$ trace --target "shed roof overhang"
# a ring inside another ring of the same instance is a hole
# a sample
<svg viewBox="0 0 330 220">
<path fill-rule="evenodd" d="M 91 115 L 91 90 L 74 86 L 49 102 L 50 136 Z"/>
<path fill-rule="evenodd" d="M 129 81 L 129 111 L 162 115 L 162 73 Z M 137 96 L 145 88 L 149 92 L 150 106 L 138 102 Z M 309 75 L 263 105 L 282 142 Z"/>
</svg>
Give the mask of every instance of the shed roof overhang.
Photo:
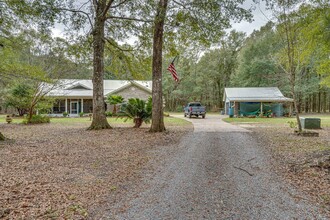
<svg viewBox="0 0 330 220">
<path fill-rule="evenodd" d="M 293 99 L 284 97 L 278 98 L 248 98 L 238 97 L 240 98 L 230 97 L 232 98 L 228 98 L 226 99 L 230 101 L 231 102 L 293 102 Z"/>
</svg>

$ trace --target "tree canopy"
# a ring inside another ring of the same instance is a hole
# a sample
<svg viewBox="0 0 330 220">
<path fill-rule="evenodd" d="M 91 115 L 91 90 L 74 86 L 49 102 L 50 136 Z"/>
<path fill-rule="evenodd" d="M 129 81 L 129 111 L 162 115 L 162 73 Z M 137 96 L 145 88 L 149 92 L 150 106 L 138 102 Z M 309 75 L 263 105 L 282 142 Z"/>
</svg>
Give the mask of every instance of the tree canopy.
<svg viewBox="0 0 330 220">
<path fill-rule="evenodd" d="M 93 79 L 94 87 L 94 111 L 91 129 L 109 128 L 104 113 L 103 79 L 123 79 L 132 80 L 136 79 L 153 80 L 153 98 L 152 131 L 165 131 L 163 120 L 163 103 L 168 110 L 181 110 L 183 105 L 190 101 L 201 101 L 213 110 L 219 111 L 223 106 L 222 98 L 224 87 L 241 86 L 247 87 L 276 86 L 287 96 L 292 97 L 292 88 L 289 80 L 293 81 L 297 104 L 297 111 L 327 111 L 329 107 L 330 63 L 329 64 L 330 32 L 329 2 L 316 0 L 309 2 L 294 1 L 285 11 L 279 10 L 285 1 L 267 1 L 267 5 L 274 10 L 276 18 L 248 36 L 236 31 L 229 32 L 224 30 L 230 27 L 231 21 L 250 20 L 252 9 L 242 9 L 243 0 L 232 1 L 226 0 L 187 1 L 183 0 L 139 0 L 135 1 L 105 0 L 84 2 L 69 0 L 62 1 L 36 0 L 11 1 L 3 0 L 0 4 L 0 53 L 2 58 L 0 62 L 0 83 L 7 86 L 1 89 L 8 89 L 18 81 L 25 78 L 36 81 L 45 82 L 59 78 Z M 176 67 L 181 79 L 179 83 L 175 83 L 165 69 L 177 54 Z M 53 37 L 50 30 L 56 22 L 64 26 L 64 38 Z M 288 56 L 288 43 L 285 39 L 291 39 L 292 57 Z M 288 23 L 292 32 L 285 32 Z M 290 79 L 290 72 L 295 74 L 294 79 Z"/>
</svg>

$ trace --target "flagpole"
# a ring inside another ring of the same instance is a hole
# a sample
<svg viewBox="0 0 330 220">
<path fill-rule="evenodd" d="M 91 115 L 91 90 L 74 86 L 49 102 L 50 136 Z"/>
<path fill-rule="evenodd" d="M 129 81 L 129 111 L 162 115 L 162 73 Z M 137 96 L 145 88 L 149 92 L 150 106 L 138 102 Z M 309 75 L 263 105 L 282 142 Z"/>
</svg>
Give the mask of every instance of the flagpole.
<svg viewBox="0 0 330 220">
<path fill-rule="evenodd" d="M 176 56 L 171 63 L 175 63 L 174 62 L 178 56 Z"/>
</svg>

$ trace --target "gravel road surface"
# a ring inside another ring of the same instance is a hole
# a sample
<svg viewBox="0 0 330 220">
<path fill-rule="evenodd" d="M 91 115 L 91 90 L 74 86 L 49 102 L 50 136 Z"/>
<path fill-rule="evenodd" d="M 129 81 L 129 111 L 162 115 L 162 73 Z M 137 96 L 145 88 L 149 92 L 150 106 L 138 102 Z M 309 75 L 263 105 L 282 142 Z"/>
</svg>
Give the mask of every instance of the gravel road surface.
<svg viewBox="0 0 330 220">
<path fill-rule="evenodd" d="M 211 116 L 207 115 L 206 119 L 196 118 L 186 119 L 194 123 L 194 132 L 183 138 L 175 155 L 165 159 L 164 163 L 152 174 L 146 174 L 142 184 L 146 187 L 136 196 L 130 200 L 128 207 L 125 211 L 107 214 L 104 219 L 186 219 L 320 219 L 324 219 L 317 208 L 308 202 L 306 197 L 288 185 L 274 172 L 270 163 L 270 156 L 262 149 L 262 141 L 257 139 L 255 134 L 243 128 L 226 123 L 221 120 L 221 116 Z"/>
</svg>

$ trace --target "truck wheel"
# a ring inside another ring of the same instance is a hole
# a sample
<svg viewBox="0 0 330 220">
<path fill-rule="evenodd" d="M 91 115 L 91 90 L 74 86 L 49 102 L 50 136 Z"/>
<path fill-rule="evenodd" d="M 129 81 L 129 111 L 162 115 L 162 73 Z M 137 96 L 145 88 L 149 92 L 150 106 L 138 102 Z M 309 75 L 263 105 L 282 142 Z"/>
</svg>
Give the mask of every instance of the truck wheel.
<svg viewBox="0 0 330 220">
<path fill-rule="evenodd" d="M 186 114 L 184 112 L 184 117 L 186 117 Z"/>
<path fill-rule="evenodd" d="M 200 117 L 198 116 L 200 115 L 196 115 L 196 118 Z"/>
<path fill-rule="evenodd" d="M 202 115 L 202 118 L 205 119 L 205 115 Z"/>
</svg>

